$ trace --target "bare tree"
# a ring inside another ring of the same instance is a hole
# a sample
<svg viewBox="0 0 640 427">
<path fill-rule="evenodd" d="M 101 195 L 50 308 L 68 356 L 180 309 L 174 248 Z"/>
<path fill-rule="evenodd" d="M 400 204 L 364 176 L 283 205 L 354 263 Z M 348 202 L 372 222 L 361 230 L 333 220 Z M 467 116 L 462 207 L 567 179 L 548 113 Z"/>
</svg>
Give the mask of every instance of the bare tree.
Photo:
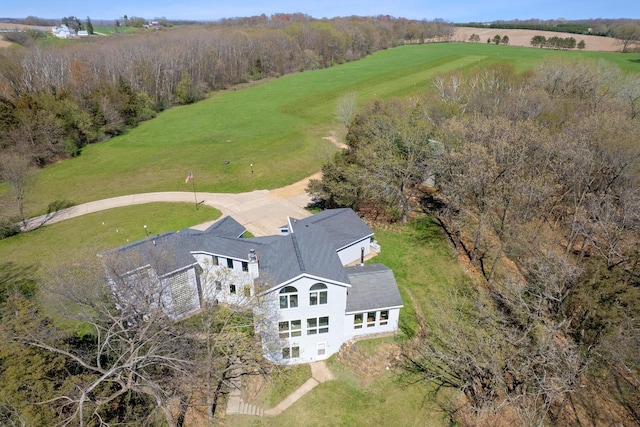
<svg viewBox="0 0 640 427">
<path fill-rule="evenodd" d="M 2 152 L 0 155 L 0 175 L 4 181 L 10 185 L 23 226 L 26 225 L 25 206 L 25 201 L 35 173 L 35 169 L 27 158 L 16 152 Z"/>
<path fill-rule="evenodd" d="M 619 40 L 622 47 L 622 52 L 626 52 L 630 45 L 640 42 L 640 25 L 636 23 L 632 22 L 621 25 L 617 27 L 612 30 L 613 35 Z"/>
<path fill-rule="evenodd" d="M 105 424 L 115 420 L 126 421 L 128 416 L 143 417 L 155 423 L 159 417 L 169 426 L 183 425 L 188 409 L 199 411 L 205 396 L 207 418 L 212 419 L 223 395 L 236 385 L 232 381 L 239 376 L 261 372 L 262 355 L 260 341 L 254 334 L 254 318 L 251 306 L 233 307 L 223 304 L 209 304 L 195 317 L 180 321 L 174 320 L 176 305 L 168 301 L 168 296 L 180 291 L 171 287 L 170 279 L 156 276 L 157 263 L 169 263 L 163 252 L 151 258 L 137 258 L 130 253 L 125 258 L 115 252 L 102 256 L 103 264 L 84 261 L 82 265 L 74 268 L 64 267 L 50 275 L 50 281 L 40 297 L 47 307 L 72 325 L 83 325 L 84 339 L 79 343 L 51 324 L 36 328 L 29 326 L 29 322 L 12 321 L 8 333 L 12 341 L 44 350 L 64 358 L 74 371 L 80 372 L 72 389 L 60 389 L 60 394 L 40 404 L 59 407 L 63 425 L 82 425 Z M 25 312 L 26 319 L 34 313 Z"/>
<path fill-rule="evenodd" d="M 349 131 L 348 139 L 350 147 L 358 147 L 354 153 L 363 178 L 365 198 L 380 203 L 406 222 L 411 209 L 409 188 L 419 183 L 427 176 L 426 165 L 432 154 L 429 138 L 431 134 L 431 128 L 429 123 L 421 119 L 419 112 L 420 107 L 413 101 L 404 102 L 397 101 L 382 105 L 375 104 L 356 121 Z"/>
<path fill-rule="evenodd" d="M 356 113 L 357 103 L 357 96 L 355 92 L 350 92 L 343 95 L 338 99 L 336 107 L 336 118 L 340 124 L 347 128 L 353 119 Z"/>
<path fill-rule="evenodd" d="M 577 271 L 573 265 L 552 255 L 540 255 L 529 265 L 526 280 L 510 282 L 504 291 L 479 292 L 474 295 L 457 295 L 454 307 L 442 307 L 431 316 L 432 320 L 419 319 L 415 334 L 402 347 L 403 367 L 413 378 L 437 384 L 436 392 L 442 388 L 453 388 L 464 394 L 465 402 L 459 402 L 455 410 L 460 410 L 465 406 L 475 413 L 486 411 L 498 413 L 504 418 L 516 417 L 510 421 L 521 425 L 542 426 L 549 420 L 554 421 L 563 409 L 568 397 L 579 389 L 585 367 L 585 358 L 580 349 L 568 335 L 569 321 L 558 314 L 564 309 L 568 292 L 578 277 Z"/>
<path fill-rule="evenodd" d="M 202 296 L 205 307 L 199 314 L 185 321 L 197 334 L 197 357 L 201 362 L 196 364 L 193 374 L 194 381 L 191 389 L 194 396 L 205 395 L 206 404 L 203 411 L 208 421 L 213 422 L 224 396 L 234 389 L 239 387 L 242 378 L 251 375 L 257 375 L 267 372 L 268 368 L 263 357 L 263 347 L 260 339 L 255 333 L 255 327 L 269 318 L 274 318 L 274 313 L 268 312 L 247 284 L 242 285 L 231 270 L 217 267 L 207 262 L 201 275 L 201 282 L 213 285 Z M 236 297 L 233 304 L 224 304 L 223 288 L 227 289 L 231 286 L 236 286 Z M 194 399 L 196 402 L 203 399 Z"/>
</svg>

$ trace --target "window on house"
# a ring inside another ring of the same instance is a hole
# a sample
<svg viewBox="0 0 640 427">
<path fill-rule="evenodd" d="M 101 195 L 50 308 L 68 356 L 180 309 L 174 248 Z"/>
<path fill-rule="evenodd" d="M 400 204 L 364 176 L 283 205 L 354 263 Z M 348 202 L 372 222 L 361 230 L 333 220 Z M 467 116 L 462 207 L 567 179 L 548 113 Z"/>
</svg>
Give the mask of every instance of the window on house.
<svg viewBox="0 0 640 427">
<path fill-rule="evenodd" d="M 386 325 L 388 324 L 389 312 L 388 310 L 385 310 L 380 312 L 380 317 L 379 322 L 380 326 Z"/>
<path fill-rule="evenodd" d="M 301 320 L 292 320 L 290 321 L 283 321 L 279 322 L 279 334 L 280 338 L 284 338 L 297 337 L 301 336 Z"/>
<path fill-rule="evenodd" d="M 242 271 L 247 272 L 248 272 L 248 262 L 242 262 Z"/>
<path fill-rule="evenodd" d="M 294 308 L 298 307 L 298 296 L 297 289 L 292 286 L 287 286 L 280 291 L 280 309 Z"/>
<path fill-rule="evenodd" d="M 233 269 L 233 259 L 227 258 L 227 267 Z"/>
<path fill-rule="evenodd" d="M 219 265 L 219 261 L 218 256 L 213 255 L 212 258 L 212 264 L 215 266 Z"/>
<path fill-rule="evenodd" d="M 367 315 L 367 327 L 373 327 L 375 326 L 376 316 L 376 312 L 368 312 Z"/>
<path fill-rule="evenodd" d="M 214 280 L 215 288 L 217 291 L 221 291 L 222 289 L 222 285 L 220 281 L 216 280 L 215 282 Z"/>
<path fill-rule="evenodd" d="M 361 313 L 354 315 L 354 329 L 362 329 L 363 325 L 363 314 Z"/>
<path fill-rule="evenodd" d="M 318 318 L 307 318 L 307 335 L 312 335 L 325 333 L 329 333 L 329 317 L 322 317 Z"/>
<path fill-rule="evenodd" d="M 230 293 L 232 294 L 236 294 L 236 285 L 234 284 L 230 284 Z"/>
<path fill-rule="evenodd" d="M 310 289 L 309 305 L 327 304 L 327 286 L 321 283 L 315 283 Z"/>
<path fill-rule="evenodd" d="M 300 351 L 298 346 L 293 346 L 295 347 L 286 347 L 282 349 L 282 353 L 283 359 L 299 358 L 300 355 Z"/>
</svg>

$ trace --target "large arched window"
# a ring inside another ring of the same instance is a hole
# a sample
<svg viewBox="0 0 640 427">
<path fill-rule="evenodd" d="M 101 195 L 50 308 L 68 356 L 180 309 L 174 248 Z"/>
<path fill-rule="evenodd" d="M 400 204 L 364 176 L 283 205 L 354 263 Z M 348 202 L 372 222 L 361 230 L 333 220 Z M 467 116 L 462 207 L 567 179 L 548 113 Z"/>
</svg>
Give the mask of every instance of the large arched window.
<svg viewBox="0 0 640 427">
<path fill-rule="evenodd" d="M 309 305 L 327 304 L 327 295 L 328 293 L 326 285 L 321 283 L 316 283 L 310 288 L 309 301 Z"/>
<path fill-rule="evenodd" d="M 280 292 L 280 308 L 283 309 L 290 308 L 294 308 L 298 307 L 298 292 L 296 288 L 292 286 L 288 286 L 283 288 Z"/>
</svg>

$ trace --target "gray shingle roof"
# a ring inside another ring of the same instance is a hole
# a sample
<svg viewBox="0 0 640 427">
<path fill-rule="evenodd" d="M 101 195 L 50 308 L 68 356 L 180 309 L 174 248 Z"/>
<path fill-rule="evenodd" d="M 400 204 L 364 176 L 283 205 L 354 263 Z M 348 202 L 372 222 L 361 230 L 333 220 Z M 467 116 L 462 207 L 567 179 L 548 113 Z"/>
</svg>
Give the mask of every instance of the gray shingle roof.
<svg viewBox="0 0 640 427">
<path fill-rule="evenodd" d="M 391 269 L 381 264 L 369 264 L 369 265 L 349 267 L 345 269 L 352 286 L 348 293 L 346 307 L 346 313 L 358 312 L 403 306 L 403 304 L 394 275 Z"/>
<path fill-rule="evenodd" d="M 311 227 L 299 227 L 295 226 L 294 233 L 284 236 L 275 236 L 268 238 L 266 247 L 256 248 L 256 253 L 258 254 L 261 279 L 269 288 L 301 275 L 306 274 L 324 278 L 330 280 L 344 283 L 348 283 L 348 278 L 330 239 L 322 229 Z M 252 241 L 260 240 L 258 239 L 246 239 Z"/>
<path fill-rule="evenodd" d="M 252 248 L 258 250 L 261 244 L 240 238 L 235 238 L 223 237 L 204 233 L 190 236 L 188 246 L 189 252 L 205 252 L 224 257 L 228 257 L 246 261 L 248 261 L 249 252 Z"/>
<path fill-rule="evenodd" d="M 234 238 L 240 238 L 247 229 L 243 226 L 233 218 L 229 216 L 226 216 L 221 219 L 217 221 L 205 230 L 204 233 L 218 236 L 223 237 Z"/>
<path fill-rule="evenodd" d="M 320 227 L 328 234 L 333 243 L 336 250 L 344 247 L 365 237 L 373 234 L 373 230 L 364 223 L 353 210 L 346 208 L 336 209 L 326 210 L 307 218 L 300 220 L 291 220 L 293 226 L 298 225 L 312 225 Z"/>
<path fill-rule="evenodd" d="M 174 233 L 167 233 L 126 245 L 111 251 L 123 254 L 139 263 L 135 267 L 151 265 L 159 276 L 191 266 L 196 262 L 191 253 L 203 252 L 248 261 L 248 255 L 251 248 L 256 251 L 259 261 L 260 280 L 268 287 L 272 287 L 304 274 L 315 276 L 328 280 L 349 284 L 349 278 L 335 250 L 373 234 L 372 230 L 350 209 L 339 209 L 325 211 L 308 218 L 291 222 L 291 233 L 285 236 L 278 235 L 245 239 L 239 237 L 246 229 L 231 217 L 226 217 L 214 224 L 204 231 L 187 229 Z"/>
<path fill-rule="evenodd" d="M 188 235 L 175 232 L 170 232 L 148 237 L 139 241 L 125 245 L 110 251 L 104 252 L 102 255 L 106 257 L 116 257 L 112 260 L 120 275 L 143 266 L 150 265 L 155 271 L 158 276 L 163 276 L 168 273 L 182 269 L 194 264 L 195 260 L 188 250 Z"/>
</svg>

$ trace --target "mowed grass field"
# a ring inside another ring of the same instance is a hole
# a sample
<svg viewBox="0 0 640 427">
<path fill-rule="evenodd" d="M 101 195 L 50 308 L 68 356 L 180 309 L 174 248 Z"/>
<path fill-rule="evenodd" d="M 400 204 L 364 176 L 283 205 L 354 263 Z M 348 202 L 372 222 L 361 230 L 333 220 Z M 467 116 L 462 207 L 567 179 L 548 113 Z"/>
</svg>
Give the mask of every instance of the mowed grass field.
<svg viewBox="0 0 640 427">
<path fill-rule="evenodd" d="M 219 218 L 221 212 L 204 204 L 196 210 L 193 203 L 151 203 L 107 210 L 86 215 L 46 226 L 27 233 L 23 233 L 0 241 L 0 262 L 13 262 L 19 265 L 49 268 L 59 265 L 83 261 L 88 257 L 95 257 L 97 253 L 145 238 L 145 224 L 149 235 L 153 236 L 162 232 L 179 230 Z"/>
<path fill-rule="evenodd" d="M 79 157 L 61 162 L 41 171 L 27 198 L 26 209 L 31 216 L 43 212 L 49 203 L 58 200 L 66 200 L 76 204 L 114 196 L 144 192 L 190 190 L 183 180 L 193 170 L 198 191 L 212 192 L 238 192 L 277 187 L 292 183 L 316 172 L 336 149 L 325 137 L 334 132 L 343 133 L 335 119 L 337 100 L 346 93 L 356 92 L 360 104 L 377 97 L 387 98 L 421 93 L 429 87 L 434 75 L 457 69 L 466 70 L 496 62 L 511 62 L 518 71 L 532 68 L 547 58 L 557 57 L 577 61 L 583 58 L 600 58 L 617 64 L 627 71 L 640 69 L 640 63 L 632 61 L 638 57 L 618 53 L 566 52 L 481 44 L 452 43 L 405 46 L 378 52 L 362 60 L 326 69 L 295 74 L 244 88 L 214 93 L 207 99 L 192 105 L 173 108 L 119 137 L 86 147 Z M 15 206 L 7 186 L 0 186 L 0 208 L 4 217 L 15 213 Z M 250 164 L 254 165 L 255 174 L 251 175 Z"/>
</svg>

